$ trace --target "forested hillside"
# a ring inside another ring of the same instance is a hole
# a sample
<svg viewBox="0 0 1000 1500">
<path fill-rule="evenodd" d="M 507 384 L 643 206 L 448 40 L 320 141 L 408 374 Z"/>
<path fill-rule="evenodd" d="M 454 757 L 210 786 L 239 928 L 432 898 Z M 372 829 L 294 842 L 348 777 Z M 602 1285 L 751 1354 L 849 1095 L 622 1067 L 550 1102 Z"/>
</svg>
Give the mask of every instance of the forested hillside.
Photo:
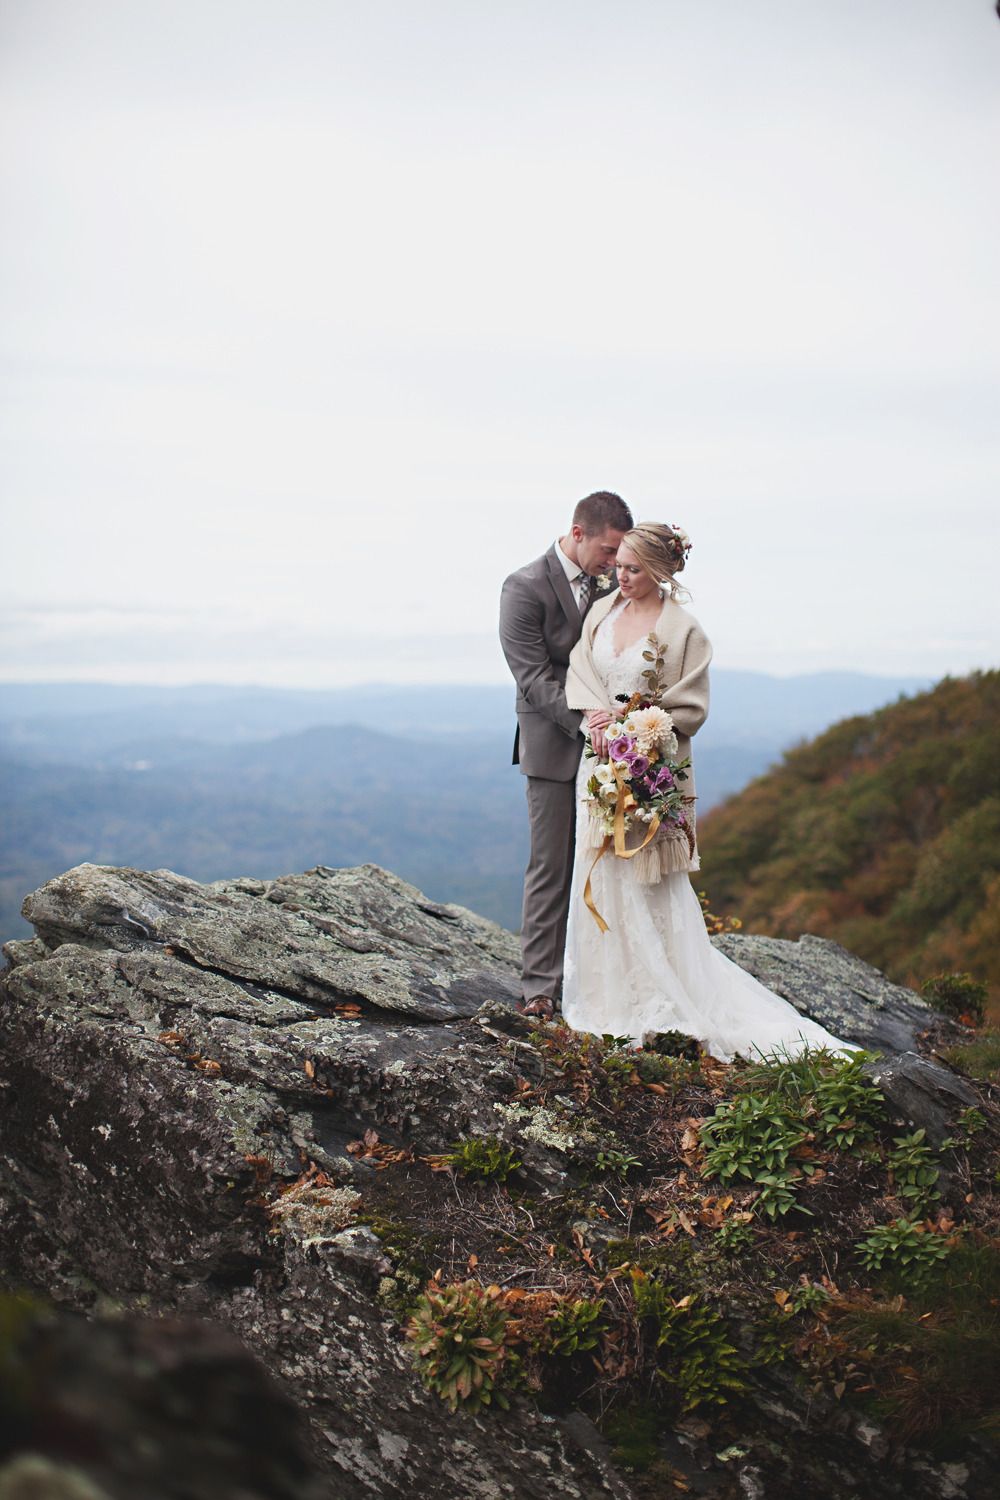
<svg viewBox="0 0 1000 1500">
<path fill-rule="evenodd" d="M 747 929 L 792 938 L 806 931 L 834 938 L 904 982 L 914 983 L 939 970 L 966 969 L 1000 989 L 1000 671 L 944 680 L 929 692 L 841 722 L 811 742 L 787 752 L 782 763 L 708 814 L 700 825 L 704 881 L 716 909 L 741 916 Z"/>
</svg>

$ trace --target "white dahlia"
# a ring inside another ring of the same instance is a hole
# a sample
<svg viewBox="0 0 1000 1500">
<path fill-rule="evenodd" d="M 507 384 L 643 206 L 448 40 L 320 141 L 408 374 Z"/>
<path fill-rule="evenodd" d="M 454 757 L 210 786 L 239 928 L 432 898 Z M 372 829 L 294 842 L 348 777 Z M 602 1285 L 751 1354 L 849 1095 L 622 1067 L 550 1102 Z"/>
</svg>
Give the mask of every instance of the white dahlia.
<svg viewBox="0 0 1000 1500">
<path fill-rule="evenodd" d="M 641 753 L 648 756 L 656 748 L 667 758 L 677 753 L 677 739 L 673 729 L 672 716 L 666 711 L 656 706 L 645 709 L 635 710 L 630 717 L 633 725 L 632 732 L 636 735 L 638 748 Z"/>
</svg>

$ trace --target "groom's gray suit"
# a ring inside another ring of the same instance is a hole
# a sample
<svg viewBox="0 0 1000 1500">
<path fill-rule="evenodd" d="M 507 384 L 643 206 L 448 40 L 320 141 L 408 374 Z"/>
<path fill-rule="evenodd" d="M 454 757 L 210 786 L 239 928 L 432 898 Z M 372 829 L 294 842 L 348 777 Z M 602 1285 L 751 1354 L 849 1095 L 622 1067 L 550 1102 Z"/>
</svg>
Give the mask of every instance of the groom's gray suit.
<svg viewBox="0 0 1000 1500">
<path fill-rule="evenodd" d="M 560 994 L 569 895 L 573 863 L 575 812 L 575 781 L 583 743 L 580 731 L 581 714 L 567 707 L 564 688 L 569 655 L 580 636 L 584 617 L 554 545 L 540 558 L 511 574 L 502 586 L 499 639 L 517 686 L 516 708 L 518 723 L 513 759 L 526 779 L 532 848 L 525 878 L 522 923 L 522 988 L 527 1001 L 543 996 L 555 999 Z"/>
</svg>

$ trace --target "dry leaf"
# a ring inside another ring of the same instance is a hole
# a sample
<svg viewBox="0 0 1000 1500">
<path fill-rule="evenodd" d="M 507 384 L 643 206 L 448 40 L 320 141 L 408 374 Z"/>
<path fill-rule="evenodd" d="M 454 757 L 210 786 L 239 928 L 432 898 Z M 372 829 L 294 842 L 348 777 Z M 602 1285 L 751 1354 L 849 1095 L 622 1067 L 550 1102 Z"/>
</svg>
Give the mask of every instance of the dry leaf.
<svg viewBox="0 0 1000 1500">
<path fill-rule="evenodd" d="M 174 1031 L 164 1031 L 158 1035 L 157 1040 L 161 1043 L 168 1046 L 175 1046 L 184 1044 L 185 1038 L 180 1032 Z"/>
<path fill-rule="evenodd" d="M 314 1079 L 316 1071 L 314 1062 L 310 1059 L 306 1058 L 303 1065 L 303 1071 L 310 1080 Z"/>
</svg>

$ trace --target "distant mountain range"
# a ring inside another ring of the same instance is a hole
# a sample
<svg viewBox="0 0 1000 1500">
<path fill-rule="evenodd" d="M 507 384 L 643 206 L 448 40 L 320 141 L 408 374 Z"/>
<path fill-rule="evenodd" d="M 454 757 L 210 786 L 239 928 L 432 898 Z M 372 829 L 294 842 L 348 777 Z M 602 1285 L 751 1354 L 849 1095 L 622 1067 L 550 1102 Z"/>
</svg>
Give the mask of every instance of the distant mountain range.
<svg viewBox="0 0 1000 1500">
<path fill-rule="evenodd" d="M 509 765 L 514 719 L 511 687 L 372 686 L 330 691 L 206 687 L 172 688 L 79 684 L 0 684 L 0 940 L 28 932 L 18 913 L 25 893 L 53 875 L 81 861 L 176 869 L 202 881 L 242 874 L 268 877 L 313 866 L 377 862 L 412 881 L 436 899 L 457 901 L 516 929 L 528 841 L 522 777 Z M 917 680 L 834 673 L 781 679 L 757 673 L 715 672 L 712 714 L 696 743 L 700 806 L 705 811 L 761 773 L 790 745 L 848 713 L 862 712 L 925 685 Z"/>
</svg>

